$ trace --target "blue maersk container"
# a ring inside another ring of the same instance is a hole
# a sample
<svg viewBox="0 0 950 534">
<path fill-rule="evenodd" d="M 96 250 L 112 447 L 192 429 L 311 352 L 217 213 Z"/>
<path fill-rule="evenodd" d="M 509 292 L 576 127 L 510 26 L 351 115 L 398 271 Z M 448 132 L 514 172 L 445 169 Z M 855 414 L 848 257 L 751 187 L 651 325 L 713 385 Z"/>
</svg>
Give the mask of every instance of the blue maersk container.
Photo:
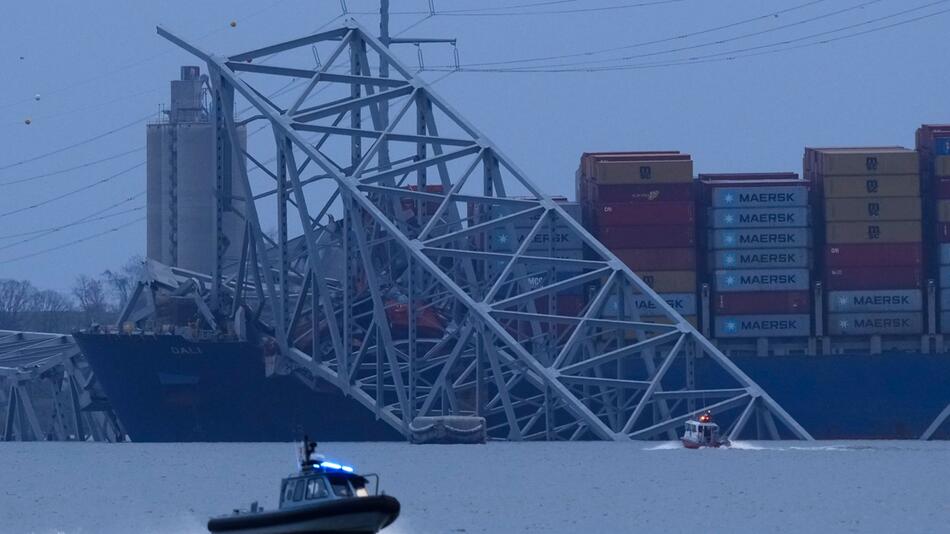
<svg viewBox="0 0 950 534">
<path fill-rule="evenodd" d="M 864 291 L 837 291 L 829 292 L 827 296 L 828 310 L 831 313 L 907 312 L 922 310 L 922 290 L 866 290 Z"/>
<path fill-rule="evenodd" d="M 784 249 L 759 249 L 737 250 L 717 250 L 712 253 L 711 262 L 715 270 L 728 269 L 748 269 L 771 268 L 787 269 L 792 268 L 807 268 L 811 265 L 809 248 L 786 248 Z"/>
<path fill-rule="evenodd" d="M 781 186 L 755 187 L 715 187 L 712 192 L 712 207 L 717 208 L 764 208 L 808 206 L 808 194 L 807 187 L 794 185 L 783 185 Z"/>
<path fill-rule="evenodd" d="M 858 335 L 862 336 L 871 335 L 895 335 L 918 334 L 923 330 L 923 312 L 888 312 L 886 313 L 836 314 L 828 314 L 828 332 L 832 335 Z"/>
<path fill-rule="evenodd" d="M 719 292 L 756 292 L 779 291 L 797 291 L 808 290 L 810 286 L 809 273 L 807 269 L 761 269 L 757 270 L 723 270 L 714 272 L 714 289 Z"/>
<path fill-rule="evenodd" d="M 774 315 L 736 316 L 718 316 L 715 320 L 715 337 L 728 338 L 787 337 L 801 337 L 810 335 L 811 329 L 810 318 L 808 314 L 778 314 Z"/>
<path fill-rule="evenodd" d="M 765 228 L 761 229 L 726 230 L 724 229 L 710 231 L 710 246 L 714 249 L 788 248 L 802 248 L 811 246 L 811 231 L 807 228 Z"/>
<path fill-rule="evenodd" d="M 776 208 L 723 209 L 711 209 L 709 216 L 709 223 L 712 228 L 774 228 L 779 227 L 786 228 L 805 227 L 809 226 L 809 211 L 807 207 Z"/>
</svg>

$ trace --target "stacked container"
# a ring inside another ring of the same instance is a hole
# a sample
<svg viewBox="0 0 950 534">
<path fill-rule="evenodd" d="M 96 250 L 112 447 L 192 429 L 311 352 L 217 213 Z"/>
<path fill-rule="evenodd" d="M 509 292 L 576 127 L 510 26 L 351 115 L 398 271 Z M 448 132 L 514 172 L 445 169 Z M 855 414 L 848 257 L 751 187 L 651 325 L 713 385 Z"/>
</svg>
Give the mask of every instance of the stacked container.
<svg viewBox="0 0 950 534">
<path fill-rule="evenodd" d="M 939 323 L 932 325 L 942 333 L 950 333 L 950 125 L 923 125 L 917 131 L 917 148 L 920 159 L 921 187 L 925 199 L 932 199 L 924 203 L 924 240 L 929 243 L 936 243 L 936 248 L 925 260 L 927 278 L 937 281 L 937 293 L 934 305 L 928 308 L 940 319 Z"/>
<path fill-rule="evenodd" d="M 917 152 L 899 147 L 868 147 L 864 148 L 806 148 L 804 162 L 805 176 L 814 182 L 821 201 L 824 230 L 819 236 L 822 241 L 822 278 L 827 304 L 827 333 L 834 336 L 895 335 L 919 334 L 923 332 L 922 257 L 922 236 L 920 186 Z"/>
<path fill-rule="evenodd" d="M 805 337 L 811 335 L 810 298 L 811 238 L 808 184 L 793 173 L 760 174 L 700 175 L 704 195 L 708 228 L 707 237 L 707 269 L 711 285 L 710 306 L 713 336 L 717 338 L 750 338 Z"/>
<path fill-rule="evenodd" d="M 578 199 L 582 202 L 585 223 L 599 241 L 625 263 L 675 310 L 696 326 L 697 310 L 696 193 L 691 156 L 677 152 L 584 153 L 577 174 Z M 633 304 L 646 320 L 657 320 L 655 304 L 644 298 L 636 300 Z"/>
</svg>

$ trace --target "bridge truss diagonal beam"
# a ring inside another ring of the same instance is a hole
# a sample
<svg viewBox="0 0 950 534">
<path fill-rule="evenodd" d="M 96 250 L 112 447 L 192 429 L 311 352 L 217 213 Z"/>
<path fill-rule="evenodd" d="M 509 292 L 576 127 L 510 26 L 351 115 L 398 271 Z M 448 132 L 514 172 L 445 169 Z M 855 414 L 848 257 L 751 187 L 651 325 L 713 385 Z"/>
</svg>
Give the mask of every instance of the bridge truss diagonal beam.
<svg viewBox="0 0 950 534">
<path fill-rule="evenodd" d="M 476 415 L 485 417 L 493 436 L 506 439 L 645 439 L 669 435 L 673 428 L 706 408 L 736 420 L 752 405 L 773 415 L 787 438 L 812 439 L 792 417 L 547 194 L 543 193 L 506 155 L 362 26 L 350 19 L 340 28 L 279 43 L 227 58 L 208 53 L 161 27 L 159 34 L 207 63 L 221 120 L 216 121 L 218 144 L 233 144 L 238 137 L 233 112 L 238 97 L 253 106 L 275 141 L 247 147 L 247 156 L 274 178 L 266 194 L 258 195 L 242 161 L 239 168 L 248 205 L 244 215 L 248 221 L 238 294 L 253 298 L 260 317 L 269 320 L 286 363 L 335 386 L 407 436 L 415 417 L 433 415 Z M 287 76 L 304 77 L 306 89 L 269 100 L 261 96 Z M 261 217 L 277 212 L 276 253 L 268 252 Z M 719 380 L 695 385 L 692 370 L 698 365 L 717 368 Z M 312 46 L 331 59 L 315 71 L 305 60 Z M 579 245 L 568 252 L 554 234 Z M 272 56 L 267 67 L 252 63 L 263 54 Z M 309 165 L 318 173 L 313 179 L 302 173 Z M 302 256 L 291 260 L 289 250 L 302 251 Z M 303 276 L 288 276 L 295 267 Z"/>
</svg>

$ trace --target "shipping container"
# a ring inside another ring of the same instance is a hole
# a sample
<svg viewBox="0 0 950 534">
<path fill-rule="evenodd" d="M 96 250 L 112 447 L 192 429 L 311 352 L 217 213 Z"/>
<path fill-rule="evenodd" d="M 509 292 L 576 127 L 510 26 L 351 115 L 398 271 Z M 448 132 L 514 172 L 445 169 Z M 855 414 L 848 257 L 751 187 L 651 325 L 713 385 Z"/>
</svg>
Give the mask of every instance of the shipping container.
<svg viewBox="0 0 950 534">
<path fill-rule="evenodd" d="M 825 226 L 826 243 L 831 244 L 854 243 L 907 243 L 920 242 L 922 237 L 922 230 L 920 221 L 886 221 L 882 222 L 850 222 L 830 223 Z"/>
<path fill-rule="evenodd" d="M 710 264 L 713 269 L 747 269 L 770 268 L 808 268 L 811 264 L 810 251 L 806 248 L 786 248 L 784 249 L 759 249 L 737 250 L 716 250 L 711 255 Z"/>
<path fill-rule="evenodd" d="M 754 186 L 760 184 L 764 185 L 768 183 L 792 181 L 800 181 L 799 174 L 792 172 L 777 172 L 773 173 L 699 173 L 698 180 L 711 183 L 708 185 L 717 185 L 721 182 L 744 182 Z"/>
<path fill-rule="evenodd" d="M 640 184 L 663 183 L 691 183 L 693 179 L 693 164 L 692 160 L 680 161 L 621 161 L 599 162 L 594 164 L 592 179 L 599 184 Z"/>
<path fill-rule="evenodd" d="M 596 202 L 636 202 L 640 203 L 657 202 L 675 202 L 692 201 L 696 198 L 695 191 L 696 187 L 694 183 L 654 184 L 599 184 L 591 182 L 589 188 L 589 201 Z"/>
<path fill-rule="evenodd" d="M 608 227 L 599 229 L 596 236 L 600 242 L 610 249 L 663 248 L 683 248 L 695 246 L 696 240 L 695 224 L 687 225 L 644 226 L 630 227 Z"/>
<path fill-rule="evenodd" d="M 598 163 L 607 162 L 654 161 L 690 160 L 692 156 L 676 151 L 642 151 L 640 152 L 616 152 L 584 153 L 581 158 L 579 167 L 577 171 L 577 175 L 584 178 L 591 178 L 595 173 L 595 168 Z"/>
<path fill-rule="evenodd" d="M 950 312 L 950 288 L 942 288 L 939 292 L 939 310 L 946 311 Z"/>
<path fill-rule="evenodd" d="M 909 149 L 897 147 L 856 147 L 852 148 L 839 148 L 819 149 L 816 159 L 817 167 L 812 171 L 825 175 L 856 175 L 860 176 L 917 173 L 919 164 L 917 152 Z"/>
<path fill-rule="evenodd" d="M 921 200 L 917 197 L 882 197 L 880 198 L 864 198 L 830 199 L 825 201 L 824 218 L 826 222 L 864 221 L 913 221 L 921 219 Z"/>
<path fill-rule="evenodd" d="M 846 267 L 840 268 L 827 269 L 825 275 L 825 289 L 830 291 L 837 290 L 849 290 L 904 289 L 920 289 L 922 285 L 922 273 L 920 267 Z"/>
<path fill-rule="evenodd" d="M 918 174 L 904 174 L 902 175 L 887 175 L 870 177 L 862 176 L 825 176 L 822 181 L 824 196 L 828 198 L 857 198 L 880 197 L 920 197 L 920 180 Z"/>
<path fill-rule="evenodd" d="M 941 266 L 939 270 L 939 287 L 950 287 L 950 266 Z"/>
<path fill-rule="evenodd" d="M 675 311 L 681 315 L 696 315 L 697 311 L 697 297 L 695 292 L 688 292 L 686 293 L 660 293 L 660 297 Z M 660 313 L 658 307 L 652 300 L 640 295 L 635 295 L 629 302 L 626 309 L 630 312 L 637 311 L 642 317 L 649 316 L 655 316 Z M 616 317 L 619 301 L 617 295 L 613 295 L 607 299 L 604 305 L 604 314 L 608 317 Z"/>
<path fill-rule="evenodd" d="M 950 199 L 950 177 L 944 177 L 937 180 L 935 191 L 937 198 L 942 199 Z"/>
<path fill-rule="evenodd" d="M 709 213 L 709 224 L 711 228 L 742 228 L 809 227 L 809 211 L 807 207 L 791 207 L 789 208 L 754 208 L 732 209 L 712 209 Z"/>
<path fill-rule="evenodd" d="M 774 229 L 714 230 L 709 232 L 709 239 L 710 247 L 714 249 L 740 249 L 785 247 L 792 248 L 802 248 L 811 246 L 811 231 L 806 228 L 795 228 L 791 229 Z"/>
<path fill-rule="evenodd" d="M 950 200 L 946 199 L 940 199 L 937 204 L 937 213 L 939 222 L 950 222 Z"/>
<path fill-rule="evenodd" d="M 888 266 L 899 267 L 918 266 L 922 264 L 922 243 L 898 243 L 896 244 L 845 244 L 829 246 L 825 248 L 824 262 L 826 267 L 834 268 L 849 267 L 884 267 Z"/>
<path fill-rule="evenodd" d="M 712 187 L 711 195 L 711 205 L 715 208 L 752 208 L 775 207 L 803 207 L 808 205 L 808 187 L 804 185 L 771 185 L 759 187 L 737 186 L 726 186 Z"/>
<path fill-rule="evenodd" d="M 940 319 L 939 332 L 945 334 L 950 333 L 950 312 L 941 312 L 940 315 Z"/>
<path fill-rule="evenodd" d="M 936 223 L 936 229 L 935 236 L 938 241 L 942 243 L 950 243 L 950 223 Z"/>
<path fill-rule="evenodd" d="M 883 290 L 861 291 L 833 291 L 828 293 L 827 297 L 828 311 L 834 313 L 900 312 L 920 312 L 923 308 L 922 290 L 914 289 L 912 290 Z"/>
<path fill-rule="evenodd" d="M 828 314 L 827 332 L 833 336 L 869 335 L 904 335 L 921 334 L 923 330 L 923 314 L 919 312 L 892 312 L 885 313 Z"/>
<path fill-rule="evenodd" d="M 759 292 L 742 293 L 738 292 L 732 293 L 716 293 L 711 300 L 711 306 L 716 315 L 744 315 L 767 314 L 807 314 L 811 312 L 811 300 L 809 291 L 787 291 L 785 292 L 771 292 L 767 296 Z"/>
<path fill-rule="evenodd" d="M 806 290 L 810 288 L 809 270 L 805 269 L 762 269 L 758 270 L 722 270 L 714 272 L 714 289 L 719 292 L 791 291 Z"/>
<path fill-rule="evenodd" d="M 592 205 L 591 211 L 594 215 L 596 224 L 601 228 L 609 226 L 660 225 L 681 225 L 695 222 L 695 206 L 693 202 L 665 202 L 635 203 L 627 202 L 625 203 L 609 203 Z"/>
<path fill-rule="evenodd" d="M 696 248 L 650 248 L 648 249 L 620 249 L 612 250 L 613 254 L 635 272 L 639 270 L 647 271 L 684 270 L 695 270 L 697 265 Z"/>
<path fill-rule="evenodd" d="M 714 321 L 714 336 L 718 338 L 797 337 L 808 337 L 811 333 L 810 314 L 778 314 L 776 315 L 733 315 L 716 317 Z"/>
<path fill-rule="evenodd" d="M 690 293 L 696 291 L 697 281 L 697 276 L 695 271 L 642 271 L 636 273 L 638 277 L 646 283 L 650 288 L 659 293 Z"/>
<path fill-rule="evenodd" d="M 935 158 L 934 163 L 934 175 L 937 177 L 945 177 L 950 176 L 950 156 L 940 155 Z"/>
<path fill-rule="evenodd" d="M 533 236 L 532 243 L 527 247 L 529 252 L 546 254 L 552 245 L 555 250 L 568 251 L 578 251 L 583 249 L 583 241 L 578 234 L 566 226 L 558 225 L 553 233 L 546 227 L 541 229 Z M 516 228 L 514 237 L 504 225 L 491 229 L 489 250 L 503 252 L 513 252 L 517 250 L 521 243 L 530 232 L 531 228 Z"/>
<path fill-rule="evenodd" d="M 950 265 L 950 244 L 943 243 L 939 245 L 939 249 L 940 265 Z"/>
<path fill-rule="evenodd" d="M 934 140 L 934 145 L 933 149 L 935 155 L 942 156 L 946 156 L 950 155 L 950 137 L 939 137 Z"/>
</svg>

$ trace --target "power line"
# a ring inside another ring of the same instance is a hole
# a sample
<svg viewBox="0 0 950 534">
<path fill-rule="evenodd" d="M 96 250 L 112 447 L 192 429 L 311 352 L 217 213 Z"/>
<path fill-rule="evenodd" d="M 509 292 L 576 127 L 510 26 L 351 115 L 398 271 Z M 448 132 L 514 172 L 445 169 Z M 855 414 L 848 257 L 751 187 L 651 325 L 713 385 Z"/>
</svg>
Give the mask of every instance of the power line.
<svg viewBox="0 0 950 534">
<path fill-rule="evenodd" d="M 0 166 L 0 171 L 16 167 L 73 149 L 90 143 L 116 133 L 132 127 L 146 121 L 154 116 L 154 112 L 149 114 L 132 122 L 131 122 L 97 135 L 54 150 L 12 163 Z"/>
<path fill-rule="evenodd" d="M 4 235 L 0 235 L 0 240 L 12 239 L 15 238 L 40 234 L 53 230 L 83 223 L 88 221 L 97 220 L 92 218 L 107 212 L 115 208 L 133 201 L 145 195 L 146 191 L 141 191 L 111 205 L 84 216 L 71 222 L 48 228 L 43 229 Z"/>
<path fill-rule="evenodd" d="M 140 217 L 124 224 L 75 240 L 56 246 L 45 249 L 28 254 L 0 261 L 0 265 L 7 264 L 35 257 L 44 254 L 57 251 L 74 246 L 79 244 L 123 229 L 145 220 L 145 217 Z"/>
<path fill-rule="evenodd" d="M 564 67 L 621 61 L 672 54 L 685 51 L 715 46 L 772 33 L 795 27 L 801 26 L 840 15 L 857 10 L 863 9 L 874 4 L 879 3 L 884 0 L 870 0 L 865 2 L 845 8 L 774 27 L 735 36 L 702 43 L 646 53 L 632 55 L 616 58 L 598 59 L 594 60 L 538 66 L 537 68 L 543 68 Z M 528 69 L 535 68 L 530 66 L 520 68 Z"/>
<path fill-rule="evenodd" d="M 461 66 L 461 68 L 504 65 L 554 60 L 588 56 L 636 48 L 680 40 L 711 33 L 764 20 L 776 18 L 782 15 L 828 1 L 829 0 L 811 0 L 811 1 L 784 9 L 770 12 L 765 14 L 721 25 L 690 32 L 677 34 L 672 36 L 620 46 L 586 51 L 577 53 L 542 56 L 492 62 L 469 63 Z"/>
<path fill-rule="evenodd" d="M 78 221 L 68 224 L 33 232 L 35 234 L 26 238 L 0 247 L 0 250 L 4 250 L 35 241 L 36 240 L 58 232 L 64 229 L 109 219 L 119 216 L 145 209 L 144 205 L 101 216 Z"/>
<path fill-rule="evenodd" d="M 414 15 L 427 14 L 437 16 L 454 16 L 458 17 L 471 16 L 526 16 L 559 14 L 571 14 L 622 10 L 635 8 L 684 2 L 690 0 L 656 0 L 626 3 L 608 6 L 555 10 L 539 10 L 517 11 L 521 9 L 571 3 L 575 3 L 579 0 L 550 0 L 548 1 L 526 3 L 517 5 L 479 8 L 424 11 L 395 11 L 389 14 L 394 15 Z M 375 11 L 350 11 L 349 14 L 373 15 L 379 13 Z"/>
<path fill-rule="evenodd" d="M 92 183 L 59 195 L 31 205 L 22 207 L 8 212 L 0 213 L 0 218 L 2 218 L 40 207 L 71 196 L 109 182 L 117 178 L 143 166 L 147 163 L 143 161 L 116 173 Z"/>
<path fill-rule="evenodd" d="M 102 163 L 120 158 L 127 155 L 140 152 L 146 149 L 145 145 L 137 148 L 109 156 L 96 160 L 84 163 L 67 168 L 19 179 L 0 182 L 0 187 L 8 186 L 37 180 L 49 177 L 63 174 L 77 170 L 90 167 Z"/>
<path fill-rule="evenodd" d="M 887 20 L 946 3 L 950 0 L 941 0 L 865 21 L 795 38 L 759 45 L 746 47 L 678 60 L 649 63 L 635 63 L 595 66 L 591 63 L 583 64 L 588 66 L 567 66 L 559 68 L 555 65 L 532 67 L 506 68 L 464 69 L 460 72 L 530 73 L 602 72 L 607 71 L 633 70 L 734 60 L 741 57 L 751 57 L 765 54 L 741 54 L 747 52 L 778 47 L 852 29 Z M 788 47 L 770 51 L 767 53 L 775 53 L 837 41 L 879 31 L 938 16 L 950 10 L 942 10 L 908 20 L 832 39 L 828 39 L 808 44 L 804 46 Z M 436 67 L 427 70 L 446 71 L 449 67 Z M 708 61 L 703 60 L 712 58 L 721 58 Z"/>
</svg>

